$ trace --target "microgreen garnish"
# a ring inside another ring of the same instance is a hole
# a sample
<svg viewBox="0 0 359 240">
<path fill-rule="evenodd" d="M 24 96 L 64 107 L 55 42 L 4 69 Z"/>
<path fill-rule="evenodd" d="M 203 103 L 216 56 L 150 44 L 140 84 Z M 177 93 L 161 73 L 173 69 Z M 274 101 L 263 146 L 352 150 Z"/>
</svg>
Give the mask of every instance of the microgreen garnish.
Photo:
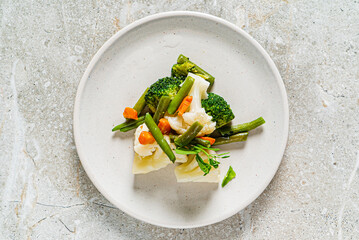
<svg viewBox="0 0 359 240">
<path fill-rule="evenodd" d="M 196 154 L 196 160 L 198 164 L 198 165 L 203 172 L 204 172 L 204 176 L 208 174 L 210 172 L 211 166 L 211 165 L 203 161 L 203 159 L 198 155 L 200 154 Z"/>
</svg>

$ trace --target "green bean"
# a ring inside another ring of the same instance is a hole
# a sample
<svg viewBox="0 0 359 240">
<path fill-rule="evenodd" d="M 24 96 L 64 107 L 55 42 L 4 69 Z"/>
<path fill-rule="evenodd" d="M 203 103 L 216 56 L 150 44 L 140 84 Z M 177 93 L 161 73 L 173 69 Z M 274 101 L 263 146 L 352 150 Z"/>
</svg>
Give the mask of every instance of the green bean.
<svg viewBox="0 0 359 240">
<path fill-rule="evenodd" d="M 248 132 L 243 132 L 245 133 L 238 133 L 229 137 L 222 137 L 216 138 L 216 140 L 214 144 L 211 146 L 221 145 L 231 143 L 243 141 L 245 141 L 247 140 Z"/>
<path fill-rule="evenodd" d="M 261 117 L 259 117 L 259 118 L 247 123 L 240 124 L 232 126 L 227 126 L 217 129 L 217 130 L 221 135 L 225 137 L 229 136 L 242 132 L 247 132 L 256 128 L 260 126 L 265 123 L 265 120 Z"/>
<path fill-rule="evenodd" d="M 155 111 L 153 119 L 156 124 L 158 124 L 159 120 L 164 116 L 171 101 L 171 98 L 168 96 L 162 96 L 159 101 L 156 111 Z"/>
<path fill-rule="evenodd" d="M 145 118 L 145 123 L 146 125 L 149 129 L 156 141 L 159 145 L 163 151 L 168 157 L 172 162 L 175 162 L 176 158 L 171 148 L 166 140 L 165 140 L 163 135 L 155 122 L 149 113 L 146 113 Z"/>
<path fill-rule="evenodd" d="M 195 122 L 190 126 L 188 130 L 175 140 L 175 144 L 180 147 L 183 147 L 189 144 L 197 135 L 201 130 L 204 127 L 199 122 Z"/>
<path fill-rule="evenodd" d="M 116 126 L 111 130 L 114 131 L 121 130 L 123 128 L 127 128 L 131 126 L 133 126 L 139 123 L 140 122 L 141 122 L 138 126 L 142 124 L 144 122 L 145 116 L 142 116 L 137 119 L 138 120 L 129 119 L 123 123 Z"/>
<path fill-rule="evenodd" d="M 211 146 L 210 141 L 199 138 L 195 138 L 190 142 L 194 145 L 198 144 L 208 148 L 212 147 Z"/>
<path fill-rule="evenodd" d="M 168 113 L 170 114 L 174 114 L 180 105 L 183 100 L 188 94 L 192 87 L 194 83 L 194 78 L 187 76 L 187 77 L 180 89 L 171 102 L 168 107 Z"/>
<path fill-rule="evenodd" d="M 138 115 L 139 115 L 145 106 L 146 104 L 145 100 L 145 96 L 149 88 L 147 88 L 141 96 L 136 103 L 133 108 L 134 109 L 137 111 Z"/>
<path fill-rule="evenodd" d="M 133 124 L 129 126 L 121 128 L 120 131 L 122 132 L 126 132 L 136 128 L 145 122 L 144 117 L 146 116 L 142 116 L 140 121 L 135 120 L 137 121 Z"/>
<path fill-rule="evenodd" d="M 123 123 L 116 126 L 111 130 L 113 131 L 115 131 L 125 128 L 129 130 L 125 130 L 125 132 L 134 128 L 129 128 L 130 126 L 135 125 L 139 126 L 140 125 L 144 122 L 144 116 L 141 118 L 140 116 L 137 120 L 131 119 L 125 119 L 127 120 Z M 136 103 L 133 108 L 134 109 L 137 111 L 137 115 L 139 115 L 142 111 L 146 104 L 145 100 L 145 96 L 149 88 L 147 88 L 143 94 L 141 96 Z M 139 121 L 142 121 L 141 124 L 138 124 Z"/>
</svg>

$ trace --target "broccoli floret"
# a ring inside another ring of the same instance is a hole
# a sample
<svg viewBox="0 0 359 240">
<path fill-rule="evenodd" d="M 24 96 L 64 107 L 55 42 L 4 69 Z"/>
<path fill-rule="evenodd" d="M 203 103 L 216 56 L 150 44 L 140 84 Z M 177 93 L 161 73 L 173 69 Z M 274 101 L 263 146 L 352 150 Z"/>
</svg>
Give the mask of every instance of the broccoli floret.
<svg viewBox="0 0 359 240">
<path fill-rule="evenodd" d="M 185 80 L 174 77 L 164 77 L 166 78 L 161 78 L 151 85 L 145 96 L 145 99 L 146 103 L 152 112 L 155 112 L 157 106 L 161 97 L 164 96 L 168 96 L 173 97 L 176 95 L 180 88 L 180 84 Z"/>
<path fill-rule="evenodd" d="M 219 128 L 225 125 L 235 118 L 235 117 L 231 109 L 229 104 L 220 96 L 216 94 L 212 93 L 208 93 L 208 98 L 201 101 L 202 105 L 208 115 L 212 116 L 212 121 L 216 122 L 216 128 Z"/>
<path fill-rule="evenodd" d="M 215 78 L 197 65 L 189 60 L 190 59 L 181 54 L 178 58 L 177 60 L 177 64 L 174 64 L 171 71 L 171 76 L 174 77 L 181 78 L 185 78 L 189 72 L 190 72 L 199 76 L 200 76 L 209 82 L 210 82 L 210 86 L 212 86 Z"/>
</svg>

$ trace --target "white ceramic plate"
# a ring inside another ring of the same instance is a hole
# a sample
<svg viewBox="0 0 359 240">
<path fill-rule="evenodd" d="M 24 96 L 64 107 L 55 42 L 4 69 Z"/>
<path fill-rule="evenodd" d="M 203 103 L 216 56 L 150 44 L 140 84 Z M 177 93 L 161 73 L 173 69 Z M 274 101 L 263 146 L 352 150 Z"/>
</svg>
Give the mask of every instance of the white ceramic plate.
<svg viewBox="0 0 359 240">
<path fill-rule="evenodd" d="M 74 131 L 77 150 L 83 166 L 93 183 L 106 198 L 121 210 L 136 218 L 155 225 L 176 228 L 188 228 L 208 225 L 228 218 L 247 206 L 261 194 L 276 173 L 285 149 L 288 131 L 288 108 L 286 92 L 279 73 L 275 65 L 263 48 L 252 38 L 238 27 L 222 19 L 207 14 L 192 12 L 168 12 L 150 16 L 135 22 L 124 28 L 107 41 L 91 61 L 79 85 L 76 98 L 74 114 Z M 248 122 L 262 115 L 267 122 L 264 126 L 250 134 L 246 143 L 228 145 L 222 148 L 231 152 L 231 157 L 221 162 L 221 178 L 222 180 L 230 164 L 236 172 L 238 176 L 224 188 L 217 184 L 205 183 L 176 183 L 173 165 L 148 174 L 134 176 L 131 171 L 133 158 L 133 131 L 123 134 L 111 132 L 112 127 L 123 121 L 122 113 L 125 106 L 133 106 L 143 91 L 159 78 L 170 75 L 170 69 L 181 52 L 216 77 L 213 91 L 223 96 L 230 104 L 236 116 L 234 123 Z"/>
</svg>

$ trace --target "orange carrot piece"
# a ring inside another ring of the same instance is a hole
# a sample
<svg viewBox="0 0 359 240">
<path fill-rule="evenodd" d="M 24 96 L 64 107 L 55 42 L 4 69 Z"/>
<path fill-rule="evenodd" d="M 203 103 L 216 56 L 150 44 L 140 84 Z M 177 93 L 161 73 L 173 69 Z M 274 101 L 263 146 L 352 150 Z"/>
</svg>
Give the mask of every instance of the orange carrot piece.
<svg viewBox="0 0 359 240">
<path fill-rule="evenodd" d="M 186 96 L 183 100 L 178 109 L 178 115 L 180 116 L 184 115 L 183 114 L 187 109 L 190 105 L 192 101 L 193 97 L 191 96 Z"/>
<path fill-rule="evenodd" d="M 137 120 L 138 118 L 138 114 L 136 110 L 132 108 L 128 107 L 126 107 L 123 113 L 123 116 L 127 119 L 132 119 Z"/>
<path fill-rule="evenodd" d="M 159 122 L 158 126 L 162 133 L 163 134 L 169 134 L 171 130 L 171 127 L 168 120 L 164 118 L 161 118 L 159 121 Z"/>
<path fill-rule="evenodd" d="M 138 141 L 139 139 L 140 144 L 144 145 L 149 144 L 151 144 L 155 142 L 155 139 L 150 132 L 146 131 L 142 131 L 140 135 Z"/>
<path fill-rule="evenodd" d="M 215 142 L 217 140 L 215 138 L 207 137 L 200 137 L 201 139 L 209 141 L 212 146 Z"/>
</svg>

